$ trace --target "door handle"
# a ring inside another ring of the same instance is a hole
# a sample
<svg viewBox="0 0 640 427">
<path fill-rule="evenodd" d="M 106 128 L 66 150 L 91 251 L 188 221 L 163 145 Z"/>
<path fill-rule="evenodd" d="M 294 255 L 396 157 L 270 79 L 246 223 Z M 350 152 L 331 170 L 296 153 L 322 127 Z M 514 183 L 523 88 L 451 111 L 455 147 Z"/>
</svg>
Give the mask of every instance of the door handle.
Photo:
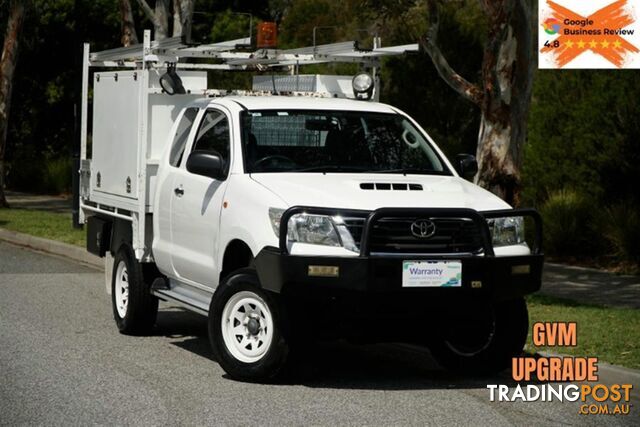
<svg viewBox="0 0 640 427">
<path fill-rule="evenodd" d="M 184 190 L 182 186 L 181 186 L 174 189 L 174 192 L 177 197 L 182 197 L 184 194 Z"/>
</svg>

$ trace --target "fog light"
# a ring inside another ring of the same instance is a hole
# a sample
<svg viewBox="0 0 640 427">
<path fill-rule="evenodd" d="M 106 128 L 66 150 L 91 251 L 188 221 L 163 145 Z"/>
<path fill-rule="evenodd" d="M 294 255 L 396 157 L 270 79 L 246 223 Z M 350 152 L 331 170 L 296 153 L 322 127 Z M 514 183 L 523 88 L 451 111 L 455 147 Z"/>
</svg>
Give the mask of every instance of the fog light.
<svg viewBox="0 0 640 427">
<path fill-rule="evenodd" d="M 308 276 L 323 277 L 339 277 L 339 266 L 328 266 L 312 265 L 308 265 Z"/>
<path fill-rule="evenodd" d="M 530 265 L 514 265 L 516 266 L 512 266 L 512 275 L 522 275 L 529 274 L 530 272 Z"/>
</svg>

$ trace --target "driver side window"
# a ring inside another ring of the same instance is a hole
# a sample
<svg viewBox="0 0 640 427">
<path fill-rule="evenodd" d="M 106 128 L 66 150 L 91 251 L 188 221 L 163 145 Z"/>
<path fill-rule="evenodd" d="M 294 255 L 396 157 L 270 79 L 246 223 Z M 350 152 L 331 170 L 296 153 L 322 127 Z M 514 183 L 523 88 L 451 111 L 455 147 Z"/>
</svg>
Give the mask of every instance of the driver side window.
<svg viewBox="0 0 640 427">
<path fill-rule="evenodd" d="M 210 109 L 206 111 L 200 124 L 196 138 L 194 142 L 192 151 L 199 150 L 216 152 L 222 159 L 226 169 L 228 169 L 230 152 L 230 139 L 229 122 L 226 115 L 219 111 Z"/>
</svg>

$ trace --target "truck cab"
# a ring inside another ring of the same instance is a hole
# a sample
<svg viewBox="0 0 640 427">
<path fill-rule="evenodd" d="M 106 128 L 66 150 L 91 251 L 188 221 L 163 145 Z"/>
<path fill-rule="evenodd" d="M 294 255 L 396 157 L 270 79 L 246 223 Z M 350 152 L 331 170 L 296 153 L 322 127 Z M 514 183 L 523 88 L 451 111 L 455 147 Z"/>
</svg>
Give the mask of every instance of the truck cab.
<svg viewBox="0 0 640 427">
<path fill-rule="evenodd" d="M 193 92 L 169 99 L 148 97 L 143 108 L 160 110 L 152 119 L 171 117 L 171 127 L 135 135 L 139 141 L 150 141 L 138 153 L 138 172 L 114 173 L 118 163 L 126 163 L 126 153 L 111 153 L 107 163 L 94 157 L 83 166 L 90 187 L 81 198 L 88 226 L 88 250 L 107 258 L 107 280 L 117 326 L 123 334 L 144 334 L 154 326 L 159 301 L 168 301 L 208 317 L 210 342 L 217 361 L 234 378 L 253 381 L 271 380 L 286 370 L 293 347 L 323 339 L 345 338 L 356 341 L 393 341 L 426 345 L 444 367 L 478 373 L 503 369 L 523 349 L 529 325 L 524 296 L 540 288 L 543 259 L 540 216 L 532 209 L 514 209 L 494 195 L 469 181 L 478 170 L 473 156 L 459 154 L 452 163 L 421 126 L 399 109 L 379 102 L 357 100 L 361 81 L 354 78 L 354 97 L 283 96 L 277 92 L 197 97 Z M 108 178 L 125 185 L 114 206 L 106 206 L 117 197 L 103 190 Z M 153 87 L 152 79 L 143 74 L 142 85 Z M 120 129 L 109 127 L 109 142 Z M 130 195 L 132 174 L 137 200 Z"/>
</svg>

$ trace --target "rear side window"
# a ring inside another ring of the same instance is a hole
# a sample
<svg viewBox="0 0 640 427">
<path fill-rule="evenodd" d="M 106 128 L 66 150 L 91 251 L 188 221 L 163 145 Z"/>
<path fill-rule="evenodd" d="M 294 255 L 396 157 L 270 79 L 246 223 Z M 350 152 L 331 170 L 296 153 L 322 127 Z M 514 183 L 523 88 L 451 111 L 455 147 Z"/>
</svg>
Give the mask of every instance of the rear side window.
<svg viewBox="0 0 640 427">
<path fill-rule="evenodd" d="M 198 112 L 198 108 L 188 108 L 184 113 L 179 123 L 173 140 L 169 160 L 170 165 L 177 167 L 179 166 L 185 150 L 189 134 Z"/>
</svg>

